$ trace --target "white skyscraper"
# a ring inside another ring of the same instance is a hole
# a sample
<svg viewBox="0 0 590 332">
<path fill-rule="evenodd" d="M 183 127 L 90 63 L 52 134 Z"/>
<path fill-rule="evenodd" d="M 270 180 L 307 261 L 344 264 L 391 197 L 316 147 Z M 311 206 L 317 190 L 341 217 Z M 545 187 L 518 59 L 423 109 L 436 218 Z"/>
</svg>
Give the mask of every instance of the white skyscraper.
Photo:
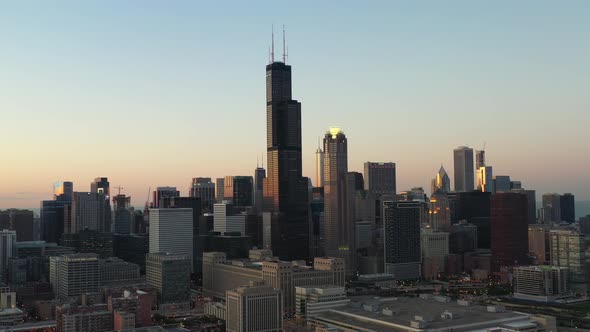
<svg viewBox="0 0 590 332">
<path fill-rule="evenodd" d="M 193 252 L 193 212 L 191 208 L 171 208 L 167 209 L 150 209 L 149 253 L 167 252 L 177 254 L 184 254 L 190 256 L 192 262 Z"/>
<path fill-rule="evenodd" d="M 230 210 L 231 210 L 231 205 L 223 203 L 214 204 L 214 231 L 222 233 L 231 232 L 240 232 L 243 237 L 245 233 L 246 216 L 242 214 L 232 214 Z"/>
<path fill-rule="evenodd" d="M 17 239 L 16 236 L 16 231 L 10 230 L 4 230 L 0 232 L 0 279 L 4 276 L 6 270 L 9 257 L 13 257 L 17 255 L 16 244 Z"/>
</svg>

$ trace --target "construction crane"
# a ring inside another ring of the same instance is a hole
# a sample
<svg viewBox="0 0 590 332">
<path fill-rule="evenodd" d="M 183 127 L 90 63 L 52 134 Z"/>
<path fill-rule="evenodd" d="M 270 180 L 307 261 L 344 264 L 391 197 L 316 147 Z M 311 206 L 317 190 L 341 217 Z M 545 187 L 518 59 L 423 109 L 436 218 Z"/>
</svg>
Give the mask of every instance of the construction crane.
<svg viewBox="0 0 590 332">
<path fill-rule="evenodd" d="M 122 194 L 121 193 L 121 190 L 125 188 L 120 186 L 116 186 L 112 188 L 119 190 L 118 191 L 118 195 Z"/>
</svg>

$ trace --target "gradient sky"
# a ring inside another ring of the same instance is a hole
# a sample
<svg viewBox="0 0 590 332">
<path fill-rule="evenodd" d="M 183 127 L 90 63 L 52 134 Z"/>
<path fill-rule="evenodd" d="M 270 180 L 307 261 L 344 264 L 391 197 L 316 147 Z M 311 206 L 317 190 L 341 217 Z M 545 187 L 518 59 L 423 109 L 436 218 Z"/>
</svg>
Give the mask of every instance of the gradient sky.
<svg viewBox="0 0 590 332">
<path fill-rule="evenodd" d="M 397 162 L 398 191 L 418 185 L 428 190 L 430 181 L 442 162 L 452 177 L 452 149 L 461 144 L 479 148 L 487 141 L 487 159 L 497 175 L 510 175 L 540 194 L 544 192 L 573 192 L 577 199 L 590 199 L 590 145 L 588 137 L 590 121 L 590 1 L 583 1 L 239 1 L 18 1 L 0 3 L 0 207 L 38 207 L 40 200 L 50 198 L 53 181 L 72 180 L 77 191 L 88 191 L 90 181 L 97 176 L 108 176 L 112 186 L 122 185 L 135 206 L 144 204 L 149 187 L 175 185 L 186 195 L 192 176 L 252 175 L 259 155 L 265 152 L 265 74 L 272 23 L 277 35 L 277 51 L 280 55 L 280 25 L 286 24 L 290 63 L 293 67 L 293 97 L 302 102 L 304 175 L 313 176 L 313 160 L 318 138 L 332 125 L 341 126 L 349 140 L 349 170 L 361 170 L 364 160 Z"/>
</svg>

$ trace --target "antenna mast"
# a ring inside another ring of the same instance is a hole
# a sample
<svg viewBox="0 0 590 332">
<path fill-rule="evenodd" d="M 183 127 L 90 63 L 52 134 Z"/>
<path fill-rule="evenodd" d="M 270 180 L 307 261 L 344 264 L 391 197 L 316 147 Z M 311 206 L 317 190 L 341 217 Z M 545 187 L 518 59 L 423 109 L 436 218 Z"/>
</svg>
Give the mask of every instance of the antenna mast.
<svg viewBox="0 0 590 332">
<path fill-rule="evenodd" d="M 286 64 L 286 59 L 287 55 L 286 50 L 286 46 L 285 29 L 285 25 L 283 25 L 283 63 Z"/>
<path fill-rule="evenodd" d="M 271 49 L 271 63 L 274 63 L 274 23 L 272 26 L 272 34 L 271 32 L 272 37 L 271 46 L 272 44 Z"/>
</svg>

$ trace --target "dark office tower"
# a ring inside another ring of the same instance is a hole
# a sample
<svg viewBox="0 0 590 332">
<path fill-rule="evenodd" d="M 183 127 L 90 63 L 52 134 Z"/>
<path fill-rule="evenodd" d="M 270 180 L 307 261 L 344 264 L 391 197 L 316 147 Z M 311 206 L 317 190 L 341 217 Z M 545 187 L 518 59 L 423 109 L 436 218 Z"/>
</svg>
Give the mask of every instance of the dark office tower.
<svg viewBox="0 0 590 332">
<path fill-rule="evenodd" d="M 113 197 L 114 221 L 114 229 L 115 233 L 120 234 L 130 234 L 131 230 L 132 211 L 130 209 L 130 203 L 131 197 L 126 196 L 122 194 L 120 194 Z"/>
<path fill-rule="evenodd" d="M 65 205 L 71 203 L 62 201 L 47 200 L 41 202 L 41 208 L 40 212 L 41 216 L 41 229 L 42 234 L 41 239 L 49 243 L 57 243 L 63 234 L 65 217 L 64 212 Z"/>
<path fill-rule="evenodd" d="M 175 188 L 177 187 L 157 187 L 155 191 L 153 193 L 153 208 L 159 208 L 161 203 L 160 202 L 161 199 L 171 197 L 178 197 L 180 196 L 180 192 Z"/>
<path fill-rule="evenodd" d="M 349 172 L 349 177 L 350 177 L 353 184 L 353 187 L 350 189 L 354 192 L 359 191 L 363 191 L 364 189 L 364 181 L 363 174 L 359 172 Z"/>
<path fill-rule="evenodd" d="M 254 182 L 253 177 L 249 176 L 226 176 L 224 181 L 225 189 L 224 187 L 225 200 L 230 201 L 235 208 L 242 209 L 248 208 L 253 206 L 253 198 Z"/>
<path fill-rule="evenodd" d="M 526 190 L 524 191 L 527 196 L 528 206 L 527 215 L 527 219 L 529 224 L 533 224 L 537 222 L 536 213 L 536 191 L 534 190 Z"/>
<path fill-rule="evenodd" d="M 466 192 L 458 193 L 453 202 L 450 202 L 453 218 L 458 221 L 465 220 L 469 223 L 477 226 L 477 243 L 479 248 L 486 249 L 490 249 L 490 239 L 491 235 L 490 222 L 490 216 L 491 212 L 490 203 L 491 193 L 485 192 L 471 191 L 473 192 Z"/>
<path fill-rule="evenodd" d="M 553 222 L 558 223 L 562 221 L 561 214 L 561 196 L 556 193 L 547 193 L 542 196 L 543 214 L 542 218 L 544 223 Z"/>
<path fill-rule="evenodd" d="M 511 191 L 511 182 L 510 176 L 504 175 L 493 176 L 493 183 L 494 193 L 507 192 Z"/>
<path fill-rule="evenodd" d="M 476 150 L 475 155 L 476 153 L 476 168 L 474 169 L 478 170 L 482 167 L 484 167 L 486 166 L 485 157 L 485 150 Z"/>
<path fill-rule="evenodd" d="M 441 166 L 435 177 L 432 181 L 431 190 L 431 194 L 433 194 L 437 192 L 442 193 L 449 193 L 450 191 L 450 179 L 446 171 L 442 165 Z"/>
<path fill-rule="evenodd" d="M 324 188 L 323 187 L 314 187 L 312 191 L 312 198 L 310 203 L 311 223 L 310 255 L 313 257 L 319 257 L 324 256 L 323 252 L 324 246 L 324 240 L 323 236 L 324 232 Z"/>
<path fill-rule="evenodd" d="M 224 178 L 218 178 L 216 179 L 215 188 L 216 189 L 215 196 L 215 202 L 217 203 L 221 203 L 224 199 L 225 195 L 224 194 L 224 186 L 225 186 L 224 182 Z"/>
<path fill-rule="evenodd" d="M 195 197 L 200 198 L 201 204 L 201 211 L 204 213 L 213 213 L 213 206 L 215 202 L 215 184 L 211 180 L 211 178 L 198 177 L 192 179 L 189 197 Z"/>
<path fill-rule="evenodd" d="M 33 211 L 28 210 L 8 209 L 10 229 L 16 231 L 17 239 L 19 241 L 33 241 L 34 223 L 34 215 Z"/>
<path fill-rule="evenodd" d="M 575 200 L 574 196 L 570 193 L 566 193 L 560 196 L 560 211 L 561 221 L 568 222 L 566 223 L 571 223 L 575 222 Z"/>
<path fill-rule="evenodd" d="M 454 149 L 454 162 L 455 192 L 465 192 L 474 190 L 474 170 L 473 149 L 468 147 L 462 146 Z"/>
<path fill-rule="evenodd" d="M 65 181 L 61 182 L 55 182 L 54 185 L 54 200 L 57 201 L 69 201 L 71 202 L 73 195 L 73 183 L 68 181 Z"/>
<path fill-rule="evenodd" d="M 266 178 L 266 170 L 261 167 L 256 167 L 254 175 L 254 204 L 256 212 L 261 212 L 263 208 L 263 186 L 264 178 Z"/>
<path fill-rule="evenodd" d="M 369 193 L 378 197 L 385 195 L 396 195 L 396 164 L 392 162 L 364 162 L 364 187 Z"/>
<path fill-rule="evenodd" d="M 516 193 L 497 193 L 491 197 L 491 234 L 492 268 L 497 271 L 504 266 L 510 267 L 530 263 L 527 261 L 528 243 L 528 228 L 527 215 L 528 203 L 526 194 Z"/>
<path fill-rule="evenodd" d="M 101 232 L 110 232 L 110 224 L 107 228 L 107 219 L 106 215 L 108 211 L 104 194 L 100 193 L 80 192 L 74 192 L 73 199 L 70 211 L 66 211 L 65 215 L 66 225 L 64 232 L 69 233 L 77 233 L 83 230 L 93 230 Z"/>
<path fill-rule="evenodd" d="M 344 259 L 348 275 L 351 275 L 355 268 L 353 258 L 356 256 L 354 230 L 354 216 L 350 216 L 348 209 L 350 205 L 349 196 L 349 183 L 347 175 L 348 171 L 347 156 L 347 140 L 345 134 L 338 128 L 332 128 L 326 134 L 323 141 L 324 163 L 324 254 L 329 257 L 338 257 Z M 355 181 L 351 181 L 353 186 Z"/>
<path fill-rule="evenodd" d="M 286 260 L 308 258 L 309 225 L 308 206 L 308 179 L 302 176 L 301 104 L 297 101 L 292 99 L 291 80 L 291 67 L 282 62 L 273 62 L 266 66 L 266 102 L 267 136 L 267 177 L 264 181 L 264 211 L 271 212 L 272 226 L 272 249 L 275 255 Z"/>
<path fill-rule="evenodd" d="M 419 278 L 421 274 L 420 222 L 423 207 L 421 202 L 415 202 L 401 201 L 397 202 L 391 201 L 384 201 L 383 208 L 385 267 L 385 272 L 391 274 L 398 280 Z"/>
</svg>

